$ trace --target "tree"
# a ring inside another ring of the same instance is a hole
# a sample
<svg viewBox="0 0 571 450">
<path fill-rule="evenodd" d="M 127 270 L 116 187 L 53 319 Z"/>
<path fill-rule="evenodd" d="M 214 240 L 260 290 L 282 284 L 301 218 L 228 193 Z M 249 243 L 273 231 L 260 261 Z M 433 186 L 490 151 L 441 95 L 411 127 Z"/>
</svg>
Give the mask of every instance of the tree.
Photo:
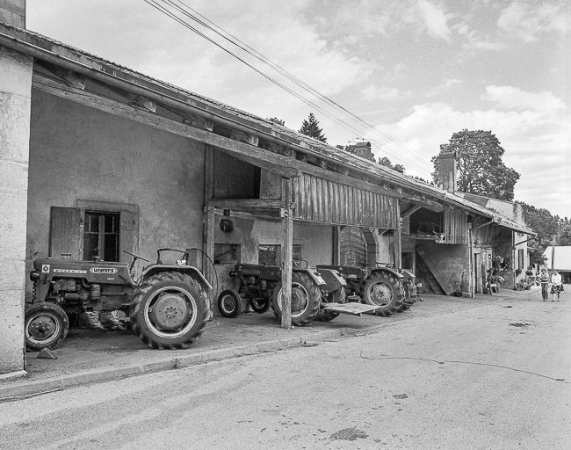
<svg viewBox="0 0 571 450">
<path fill-rule="evenodd" d="M 272 122 L 276 124 L 281 126 L 285 126 L 285 121 L 276 117 L 271 117 L 273 118 L 267 118 L 266 120 L 270 122 Z"/>
<path fill-rule="evenodd" d="M 377 163 L 380 165 L 391 168 L 392 169 L 401 173 L 405 173 L 405 167 L 401 164 L 397 164 L 393 165 L 391 161 L 388 157 L 383 157 L 378 159 Z"/>
<path fill-rule="evenodd" d="M 322 142 L 327 142 L 327 138 L 324 135 L 322 129 L 318 126 L 319 122 L 312 113 L 309 113 L 308 119 L 304 119 L 301 127 L 299 130 L 300 133 L 311 137 Z"/>
<path fill-rule="evenodd" d="M 466 129 L 459 132 L 453 133 L 449 143 L 440 145 L 440 153 L 457 152 L 457 189 L 461 191 L 508 201 L 514 201 L 514 187 L 520 176 L 514 169 L 506 167 L 502 160 L 505 151 L 501 146 L 499 140 L 489 131 L 470 131 Z M 431 160 L 434 165 L 435 170 L 432 174 L 433 179 L 437 185 L 441 177 L 439 160 L 435 155 Z"/>
<path fill-rule="evenodd" d="M 557 242 L 559 235 L 565 228 L 565 222 L 557 216 L 553 216 L 549 211 L 543 208 L 538 208 L 521 202 L 517 202 L 522 204 L 526 211 L 526 225 L 537 233 L 536 238 L 528 242 L 528 246 L 530 250 L 530 262 L 533 264 L 543 264 L 543 254 L 547 246 L 552 245 L 555 241 L 560 245 L 564 245 Z"/>
<path fill-rule="evenodd" d="M 556 245 L 567 246 L 571 246 L 571 224 L 567 223 L 560 228 L 555 238 L 555 241 Z"/>
</svg>

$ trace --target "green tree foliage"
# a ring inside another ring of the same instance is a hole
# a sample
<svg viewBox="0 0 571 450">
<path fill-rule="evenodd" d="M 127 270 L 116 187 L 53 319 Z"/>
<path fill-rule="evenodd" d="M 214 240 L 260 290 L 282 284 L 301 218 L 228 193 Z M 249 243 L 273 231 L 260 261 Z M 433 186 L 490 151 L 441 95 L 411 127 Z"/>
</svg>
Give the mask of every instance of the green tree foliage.
<svg viewBox="0 0 571 450">
<path fill-rule="evenodd" d="M 300 133 L 311 137 L 322 142 L 327 142 L 327 138 L 324 135 L 322 130 L 319 126 L 319 122 L 315 117 L 313 113 L 309 113 L 308 119 L 304 119 L 301 127 L 299 130 Z"/>
<path fill-rule="evenodd" d="M 440 145 L 440 153 L 456 151 L 457 155 L 457 189 L 461 191 L 512 202 L 514 198 L 514 187 L 520 176 L 514 169 L 506 167 L 502 160 L 502 156 L 505 152 L 497 138 L 489 131 L 470 131 L 465 129 L 453 134 L 449 143 Z M 434 182 L 438 184 L 440 177 L 439 161 L 436 156 L 431 159 L 434 165 L 435 170 L 432 174 Z"/>
<path fill-rule="evenodd" d="M 528 242 L 528 247 L 531 251 L 530 256 L 530 262 L 533 264 L 543 264 L 543 254 L 547 246 L 554 244 L 558 245 L 571 245 L 571 224 L 557 216 L 553 216 L 549 211 L 543 208 L 539 208 L 520 202 L 525 208 L 527 212 L 526 217 L 526 223 L 528 227 L 534 230 L 537 234 L 536 238 Z M 570 239 L 567 241 L 565 236 Z M 563 242 L 570 242 L 566 244 Z"/>
</svg>

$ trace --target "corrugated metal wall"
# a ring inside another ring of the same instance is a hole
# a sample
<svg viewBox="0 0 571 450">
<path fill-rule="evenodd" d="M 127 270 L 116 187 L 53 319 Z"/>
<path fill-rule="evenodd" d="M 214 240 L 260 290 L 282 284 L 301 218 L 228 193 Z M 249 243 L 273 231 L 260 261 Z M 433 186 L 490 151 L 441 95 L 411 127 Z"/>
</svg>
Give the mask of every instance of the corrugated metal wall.
<svg viewBox="0 0 571 450">
<path fill-rule="evenodd" d="M 393 229 L 397 227 L 398 213 L 398 199 L 326 180 L 307 174 L 303 174 L 299 177 L 292 179 L 292 200 L 296 202 L 295 219 L 331 224 L 365 226 L 386 229 Z"/>
</svg>

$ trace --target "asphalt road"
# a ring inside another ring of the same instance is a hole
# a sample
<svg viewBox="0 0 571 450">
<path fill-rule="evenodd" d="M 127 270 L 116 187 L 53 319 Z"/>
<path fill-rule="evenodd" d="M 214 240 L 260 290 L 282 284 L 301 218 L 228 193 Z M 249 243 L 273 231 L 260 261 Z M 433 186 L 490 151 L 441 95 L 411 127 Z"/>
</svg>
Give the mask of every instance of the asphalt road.
<svg viewBox="0 0 571 450">
<path fill-rule="evenodd" d="M 536 300 L 502 300 L 467 310 L 400 322 L 379 331 L 298 348 L 76 388 L 0 404 L 0 449 L 31 449 L 421 449 L 571 449 L 571 298 L 567 293 L 560 304 Z"/>
</svg>

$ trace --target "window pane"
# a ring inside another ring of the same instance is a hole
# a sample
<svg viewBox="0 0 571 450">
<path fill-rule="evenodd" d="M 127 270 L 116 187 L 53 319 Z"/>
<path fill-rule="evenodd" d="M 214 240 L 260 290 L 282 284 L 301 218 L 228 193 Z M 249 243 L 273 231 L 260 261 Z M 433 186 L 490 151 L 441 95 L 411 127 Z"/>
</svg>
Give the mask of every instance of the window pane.
<svg viewBox="0 0 571 450">
<path fill-rule="evenodd" d="M 98 232 L 99 230 L 99 215 L 94 213 L 86 212 L 85 215 L 85 231 L 88 232 Z"/>
<path fill-rule="evenodd" d="M 115 234 L 106 234 L 104 241 L 104 255 L 103 260 L 108 261 L 117 261 L 119 260 L 118 256 L 119 252 L 119 236 Z"/>
<path fill-rule="evenodd" d="M 99 252 L 98 248 L 99 242 L 98 234 L 90 233 L 84 233 L 84 260 L 93 260 L 94 258 L 99 256 Z"/>
<path fill-rule="evenodd" d="M 105 232 L 108 233 L 117 233 L 118 229 L 117 228 L 118 216 L 115 214 L 108 214 L 106 215 L 105 216 Z"/>
</svg>

